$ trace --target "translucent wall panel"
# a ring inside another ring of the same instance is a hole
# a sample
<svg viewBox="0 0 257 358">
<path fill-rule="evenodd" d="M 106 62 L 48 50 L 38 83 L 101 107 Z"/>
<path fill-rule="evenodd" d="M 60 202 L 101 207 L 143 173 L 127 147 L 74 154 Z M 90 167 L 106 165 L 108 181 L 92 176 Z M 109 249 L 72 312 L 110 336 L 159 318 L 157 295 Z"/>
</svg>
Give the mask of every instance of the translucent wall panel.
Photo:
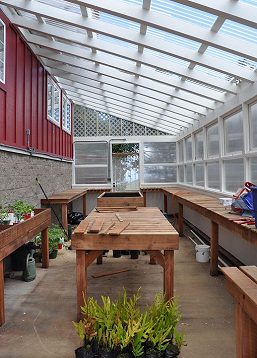
<svg viewBox="0 0 257 358">
<path fill-rule="evenodd" d="M 224 130 L 225 150 L 225 154 L 229 154 L 235 152 L 241 152 L 243 149 L 243 118 L 242 111 L 240 111 L 224 119 Z"/>
<path fill-rule="evenodd" d="M 191 185 L 193 184 L 192 175 L 192 164 L 187 164 L 185 167 L 185 181 L 186 183 Z"/>
<path fill-rule="evenodd" d="M 234 160 L 230 160 L 224 161 L 224 165 L 225 183 L 225 190 L 231 192 L 235 192 L 239 188 L 243 186 L 244 182 L 244 164 L 243 159 L 236 159 Z"/>
<path fill-rule="evenodd" d="M 144 166 L 144 182 L 147 183 L 172 183 L 177 181 L 177 171 L 176 166 L 155 165 Z"/>
<path fill-rule="evenodd" d="M 195 158 L 196 160 L 200 160 L 204 158 L 203 140 L 203 131 L 201 131 L 195 134 Z"/>
<path fill-rule="evenodd" d="M 75 183 L 78 184 L 91 184 L 98 183 L 96 184 L 106 183 L 107 181 L 107 167 L 75 167 Z"/>
<path fill-rule="evenodd" d="M 249 108 L 250 129 L 250 143 L 251 149 L 257 149 L 257 103 L 255 103 L 249 106 Z"/>
<path fill-rule="evenodd" d="M 207 158 L 216 157 L 219 155 L 219 132 L 218 123 L 215 124 L 207 128 Z"/>
<path fill-rule="evenodd" d="M 178 181 L 183 183 L 184 181 L 184 166 L 182 165 L 180 166 L 178 166 Z"/>
<path fill-rule="evenodd" d="M 199 164 L 195 164 L 195 176 L 196 184 L 197 186 L 201 186 L 204 187 L 204 164 L 202 163 L 197 163 Z"/>
<path fill-rule="evenodd" d="M 178 161 L 181 163 L 185 162 L 184 161 L 184 150 L 183 141 L 179 141 L 181 142 L 178 142 Z"/>
<path fill-rule="evenodd" d="M 257 184 L 257 158 L 250 158 L 249 162 L 250 166 L 250 178 L 252 179 L 250 179 L 256 186 Z"/>
<path fill-rule="evenodd" d="M 145 142 L 144 145 L 144 163 L 147 164 L 171 163 L 175 163 L 176 161 L 176 143 L 168 142 L 157 142 L 149 143 Z"/>
<path fill-rule="evenodd" d="M 94 164 L 102 165 L 107 163 L 108 153 L 108 146 L 107 142 L 75 142 L 75 165 L 83 165 Z"/>
<path fill-rule="evenodd" d="M 192 159 L 192 139 L 193 138 L 189 137 L 185 139 L 185 148 L 186 154 L 185 152 L 186 160 L 187 161 L 191 161 Z"/>
<path fill-rule="evenodd" d="M 207 187 L 212 189 L 216 189 L 219 190 L 220 188 L 220 173 L 219 162 L 209 162 L 211 163 L 207 163 Z"/>
</svg>

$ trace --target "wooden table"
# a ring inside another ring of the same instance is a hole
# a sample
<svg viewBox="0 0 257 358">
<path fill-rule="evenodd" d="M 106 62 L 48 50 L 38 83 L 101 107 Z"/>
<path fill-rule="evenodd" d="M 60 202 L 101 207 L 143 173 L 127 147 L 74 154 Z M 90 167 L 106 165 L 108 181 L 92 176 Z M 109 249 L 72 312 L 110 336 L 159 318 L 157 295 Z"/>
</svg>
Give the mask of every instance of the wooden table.
<svg viewBox="0 0 257 358">
<path fill-rule="evenodd" d="M 224 227 L 232 232 L 239 234 L 242 239 L 249 242 L 255 247 L 257 246 L 257 231 L 254 224 L 252 225 L 242 225 L 235 222 L 232 220 L 239 220 L 240 216 L 231 214 L 225 209 L 223 205 L 219 203 L 217 198 L 194 191 L 177 187 L 178 188 L 163 188 L 164 195 L 171 196 L 174 201 L 178 203 L 178 231 L 180 236 L 183 236 L 183 207 L 186 206 L 211 220 L 211 243 L 210 241 L 211 249 L 210 274 L 214 276 L 218 274 L 218 257 L 219 235 L 219 226 Z"/>
<path fill-rule="evenodd" d="M 20 223 L 16 224 L 12 226 L 8 225 L 0 225 L 0 327 L 5 321 L 4 298 L 4 268 L 3 262 L 4 258 L 11 254 L 13 252 L 41 232 L 42 244 L 42 268 L 48 268 L 49 264 L 48 228 L 51 223 L 51 214 L 50 209 L 35 209 L 35 216 Z"/>
<path fill-rule="evenodd" d="M 221 269 L 225 275 L 227 280 L 227 288 L 231 295 L 234 297 L 236 305 L 235 309 L 236 317 L 236 350 L 237 358 L 253 358 L 257 357 L 257 266 L 243 266 L 239 268 L 233 267 L 226 267 Z"/>
<path fill-rule="evenodd" d="M 99 233 L 95 234 L 89 233 L 85 233 L 85 227 L 96 219 L 104 219 L 104 224 L 101 230 L 103 233 L 112 222 L 119 222 L 115 212 L 110 210 L 110 212 L 97 212 L 93 210 L 86 219 L 81 222 L 72 235 L 72 246 L 76 251 L 77 296 L 77 313 L 79 319 L 80 315 L 80 308 L 83 304 L 83 293 L 87 296 L 87 267 L 105 250 L 143 250 L 148 252 L 152 258 L 163 267 L 164 275 L 164 291 L 167 299 L 173 298 L 174 260 L 174 250 L 179 249 L 179 235 L 173 227 L 163 215 L 158 208 L 144 207 L 140 207 L 135 211 L 123 211 L 118 213 L 119 219 L 129 222 L 127 228 L 118 235 L 103 234 Z M 164 249 L 164 254 L 160 251 Z"/>
<path fill-rule="evenodd" d="M 68 227 L 68 221 L 67 217 L 68 213 L 68 204 L 77 199 L 81 197 L 82 197 L 83 203 L 83 213 L 86 217 L 86 196 L 87 190 L 85 189 L 69 189 L 62 192 L 55 193 L 48 197 L 48 201 L 47 199 L 41 199 L 41 204 L 43 205 L 54 204 L 61 205 L 62 217 L 62 223 L 67 233 Z"/>
</svg>

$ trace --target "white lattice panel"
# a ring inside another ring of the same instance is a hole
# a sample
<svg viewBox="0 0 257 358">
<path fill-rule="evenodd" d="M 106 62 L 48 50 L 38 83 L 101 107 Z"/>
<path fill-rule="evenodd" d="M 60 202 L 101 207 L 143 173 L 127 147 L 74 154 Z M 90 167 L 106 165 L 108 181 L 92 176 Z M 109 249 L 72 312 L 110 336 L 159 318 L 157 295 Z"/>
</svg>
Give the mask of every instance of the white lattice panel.
<svg viewBox="0 0 257 358">
<path fill-rule="evenodd" d="M 98 115 L 98 136 L 109 136 L 109 117 L 111 117 L 107 114 L 102 112 L 99 112 Z"/>
<path fill-rule="evenodd" d="M 146 128 L 146 135 L 153 136 L 160 134 L 159 133 L 159 131 L 155 129 L 147 127 Z"/>
<path fill-rule="evenodd" d="M 125 136 L 133 136 L 134 132 L 133 134 L 133 122 L 128 121 L 123 119 L 122 122 L 122 135 Z"/>
<path fill-rule="evenodd" d="M 144 136 L 145 134 L 145 129 L 146 127 L 140 124 L 136 123 L 134 123 L 134 135 L 137 136 Z"/>
<path fill-rule="evenodd" d="M 121 119 L 116 117 L 110 116 L 110 135 L 115 136 L 119 136 L 123 135 L 121 133 Z"/>
<path fill-rule="evenodd" d="M 86 136 L 97 136 L 97 117 L 98 115 L 97 111 L 95 111 L 90 109 L 86 109 Z"/>
<path fill-rule="evenodd" d="M 74 136 L 77 137 L 81 137 L 85 136 L 85 124 L 84 107 L 83 107 L 76 105 L 74 107 Z"/>
</svg>

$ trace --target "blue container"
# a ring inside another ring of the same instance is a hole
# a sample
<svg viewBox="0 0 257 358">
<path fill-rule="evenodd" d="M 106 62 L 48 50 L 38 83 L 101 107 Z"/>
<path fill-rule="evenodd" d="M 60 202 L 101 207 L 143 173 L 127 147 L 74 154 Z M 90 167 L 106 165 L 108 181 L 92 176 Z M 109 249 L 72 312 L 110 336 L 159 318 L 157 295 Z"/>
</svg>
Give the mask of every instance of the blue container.
<svg viewBox="0 0 257 358">
<path fill-rule="evenodd" d="M 253 206 L 254 210 L 253 211 L 253 215 L 255 219 L 255 226 L 257 229 L 257 186 L 252 186 L 251 189 L 253 196 Z"/>
</svg>

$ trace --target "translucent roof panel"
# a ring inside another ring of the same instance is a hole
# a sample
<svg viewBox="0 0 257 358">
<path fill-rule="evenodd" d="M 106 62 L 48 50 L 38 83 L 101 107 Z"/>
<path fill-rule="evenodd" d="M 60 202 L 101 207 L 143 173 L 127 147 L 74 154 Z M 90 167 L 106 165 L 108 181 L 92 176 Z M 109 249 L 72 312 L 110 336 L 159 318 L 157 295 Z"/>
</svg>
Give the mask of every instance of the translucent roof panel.
<svg viewBox="0 0 257 358">
<path fill-rule="evenodd" d="M 134 49 L 136 52 L 137 48 L 137 45 L 135 45 L 126 41 L 124 41 L 108 36 L 103 35 L 101 34 L 97 34 L 97 38 L 101 40 L 105 41 L 109 43 L 113 43 L 115 45 L 128 48 Z"/>
<path fill-rule="evenodd" d="M 195 70 L 197 70 L 205 73 L 213 77 L 220 78 L 218 79 L 223 79 L 229 81 L 233 78 L 233 77 L 223 73 L 201 66 L 197 65 L 195 66 Z M 210 79 L 210 84 L 211 82 L 211 77 Z"/>
<path fill-rule="evenodd" d="M 151 5 L 151 9 L 155 10 L 162 13 L 173 16 L 179 19 L 202 26 L 203 27 L 210 28 L 215 21 L 217 17 L 209 13 L 196 9 L 174 2 L 170 0 L 152 0 Z"/>
<path fill-rule="evenodd" d="M 115 16 L 102 12 L 98 12 L 98 17 L 100 20 L 109 24 L 111 24 L 125 28 L 133 29 L 139 32 L 140 28 L 140 24 L 136 22 L 131 21 Z"/>
<path fill-rule="evenodd" d="M 54 7 L 57 8 L 69 11 L 75 13 L 79 14 L 81 13 L 80 6 L 76 4 L 71 3 L 67 1 L 68 2 L 61 0 L 50 0 L 52 1 L 46 0 L 37 0 L 38 2 L 46 4 Z"/>
<path fill-rule="evenodd" d="M 257 7 L 257 0 L 240 0 L 240 2 L 255 6 Z"/>
<path fill-rule="evenodd" d="M 228 20 L 226 20 L 223 25 L 219 31 L 219 33 L 223 33 L 232 36 L 236 38 L 239 38 L 249 42 L 257 44 L 257 29 Z"/>
<path fill-rule="evenodd" d="M 170 62 L 171 63 L 177 63 L 182 65 L 187 66 L 191 63 L 190 62 L 177 58 L 171 56 L 160 52 L 145 48 L 144 50 L 144 54 L 147 54 L 152 55 Z"/>
</svg>

